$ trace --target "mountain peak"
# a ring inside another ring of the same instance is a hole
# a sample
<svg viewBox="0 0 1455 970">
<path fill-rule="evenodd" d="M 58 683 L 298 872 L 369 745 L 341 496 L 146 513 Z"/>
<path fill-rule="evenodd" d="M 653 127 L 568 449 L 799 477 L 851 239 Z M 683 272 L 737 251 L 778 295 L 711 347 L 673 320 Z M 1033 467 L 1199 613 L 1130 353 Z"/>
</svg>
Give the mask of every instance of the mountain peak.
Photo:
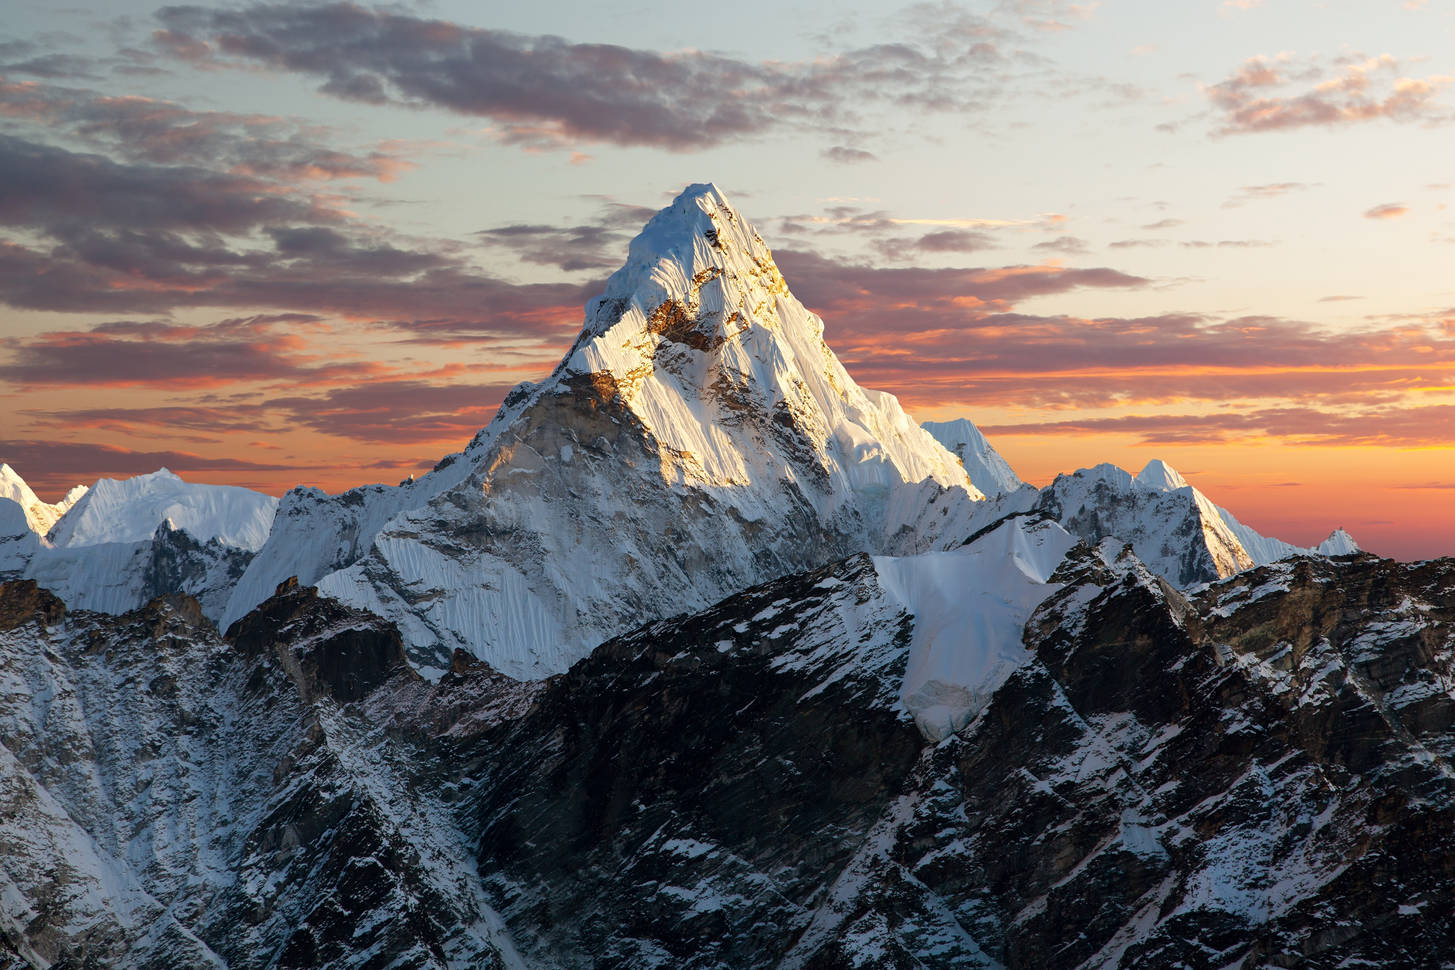
<svg viewBox="0 0 1455 970">
<path fill-rule="evenodd" d="M 1361 551 L 1359 546 L 1351 534 L 1341 527 L 1332 531 L 1328 537 L 1314 549 L 1317 553 L 1330 556 L 1352 555 Z"/>
<path fill-rule="evenodd" d="M 151 538 L 162 521 L 169 519 L 201 541 L 217 538 L 227 545 L 255 552 L 266 542 L 278 502 L 273 497 L 235 486 L 218 486 L 187 482 L 164 467 L 155 472 L 121 480 L 103 478 L 81 496 L 49 532 L 50 541 L 58 547 L 80 547 L 111 543 L 141 542 Z"/>
<path fill-rule="evenodd" d="M 579 345 L 610 332 L 627 339 L 655 336 L 702 350 L 711 348 L 756 325 L 771 325 L 776 297 L 788 294 L 788 288 L 759 232 L 743 218 L 712 182 L 691 185 L 647 222 L 631 243 L 625 264 L 607 280 L 605 292 L 589 304 Z M 603 361 L 569 356 L 566 369 L 577 373 L 598 371 Z M 816 340 L 821 338 L 822 326 L 815 316 L 804 314 Z"/>
<path fill-rule="evenodd" d="M 805 481 L 823 499 L 811 501 L 824 515 L 862 491 L 879 492 L 886 474 L 901 482 L 935 481 L 943 487 L 962 487 L 971 499 L 983 498 L 958 462 L 906 416 L 893 396 L 859 388 L 824 341 L 822 321 L 794 297 L 760 234 L 710 182 L 690 186 L 650 220 L 632 242 L 626 263 L 608 279 L 604 293 L 589 304 L 581 336 L 551 379 L 533 389 L 535 397 L 576 391 L 584 380 L 626 410 L 661 447 L 664 477 L 681 483 L 726 487 L 784 479 Z"/>
<path fill-rule="evenodd" d="M 714 185 L 691 185 L 645 224 L 601 295 L 588 304 L 581 335 L 547 380 L 512 391 L 499 414 L 467 449 L 471 475 L 384 520 L 343 569 L 335 556 L 308 569 L 264 549 L 227 609 L 234 618 L 289 574 L 313 573 L 325 594 L 379 612 L 398 622 L 416 661 L 430 670 L 448 669 L 452 648 L 460 647 L 512 677 L 539 677 L 564 670 L 598 642 L 642 621 L 717 601 L 733 590 L 860 552 L 899 555 L 963 541 L 983 497 L 959 461 L 907 415 L 892 395 L 859 387 L 823 340 L 823 322 L 794 297 L 761 236 Z M 481 538 L 467 545 L 431 539 L 440 529 Z M 360 534 L 342 526 L 309 530 L 319 534 Z M 337 521 L 360 521 L 343 510 Z"/>
<path fill-rule="evenodd" d="M 82 486 L 75 486 L 60 503 L 53 504 L 47 503 L 40 499 L 20 475 L 6 463 L 0 463 L 0 499 L 9 499 L 21 507 L 30 530 L 41 536 L 45 535 L 57 521 L 87 490 Z"/>
<path fill-rule="evenodd" d="M 1025 486 L 1024 482 L 971 421 L 962 418 L 944 422 L 925 421 L 921 426 L 961 461 L 975 486 L 988 496 L 1011 493 Z"/>
<path fill-rule="evenodd" d="M 1135 476 L 1138 483 L 1155 491 L 1173 491 L 1180 488 L 1188 487 L 1189 483 L 1177 471 L 1160 459 L 1153 459 Z"/>
</svg>

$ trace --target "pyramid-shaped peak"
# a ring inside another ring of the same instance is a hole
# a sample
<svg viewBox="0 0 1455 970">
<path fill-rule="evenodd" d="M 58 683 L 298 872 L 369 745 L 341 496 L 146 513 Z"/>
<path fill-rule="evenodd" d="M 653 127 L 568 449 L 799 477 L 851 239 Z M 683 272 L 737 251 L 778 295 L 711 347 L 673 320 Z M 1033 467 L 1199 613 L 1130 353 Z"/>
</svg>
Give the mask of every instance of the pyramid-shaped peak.
<svg viewBox="0 0 1455 970">
<path fill-rule="evenodd" d="M 1153 459 L 1136 475 L 1136 481 L 1140 484 L 1155 491 L 1174 491 L 1180 488 L 1188 487 L 1189 483 L 1177 471 L 1160 459 Z"/>
<path fill-rule="evenodd" d="M 724 265 L 734 255 L 756 260 L 771 259 L 771 254 L 759 234 L 732 205 L 721 191 L 712 183 L 697 183 L 689 186 L 649 221 L 631 244 L 628 268 L 634 263 L 651 263 L 660 260 L 673 260 L 685 266 Z"/>
<path fill-rule="evenodd" d="M 663 339 L 703 349 L 720 347 L 725 343 L 769 331 L 802 330 L 807 343 L 820 344 L 823 324 L 794 300 L 761 235 L 711 182 L 690 185 L 649 220 L 630 245 L 626 263 L 608 279 L 604 292 L 589 304 L 578 349 L 611 331 L 613 346 Z M 569 359 L 567 372 L 600 371 L 603 360 Z M 786 311 L 779 303 L 785 299 L 794 305 Z"/>
<path fill-rule="evenodd" d="M 608 295 L 624 295 L 641 285 L 644 277 L 655 277 L 677 290 L 673 277 L 680 277 L 684 285 L 701 282 L 704 276 L 720 273 L 739 278 L 761 272 L 768 288 L 787 289 L 773 264 L 770 250 L 757 230 L 735 209 L 720 190 L 710 182 L 691 185 L 647 222 L 631 243 L 627 262 L 608 284 Z"/>
<path fill-rule="evenodd" d="M 1340 526 L 1334 530 L 1325 540 L 1316 547 L 1315 551 L 1322 554 L 1331 556 L 1350 555 L 1360 552 L 1361 549 L 1352 535 Z"/>
</svg>

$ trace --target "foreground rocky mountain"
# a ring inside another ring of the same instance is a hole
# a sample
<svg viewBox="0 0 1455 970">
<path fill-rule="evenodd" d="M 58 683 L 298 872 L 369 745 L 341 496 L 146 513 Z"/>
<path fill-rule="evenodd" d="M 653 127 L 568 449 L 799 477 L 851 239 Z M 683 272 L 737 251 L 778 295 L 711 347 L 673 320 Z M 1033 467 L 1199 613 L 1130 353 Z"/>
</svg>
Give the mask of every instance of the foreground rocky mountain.
<svg viewBox="0 0 1455 970">
<path fill-rule="evenodd" d="M 652 624 L 607 642 L 563 676 L 522 684 L 460 654 L 436 684 L 419 679 L 394 626 L 298 587 L 284 589 L 221 638 L 189 599 L 160 600 L 122 617 L 74 611 L 28 582 L 0 586 L 0 833 L 0 944 L 18 966 L 956 967 L 1436 965 L 1455 956 L 1455 920 L 1444 903 L 1455 862 L 1455 786 L 1450 766 L 1455 708 L 1455 560 L 1408 565 L 1367 557 L 1301 558 L 1251 570 L 1185 598 L 1116 543 L 1073 546 L 1056 524 L 1034 515 L 1003 523 L 960 551 L 896 559 L 859 555 L 737 594 L 702 612 Z M 912 712 L 910 699 L 934 641 L 976 649 L 981 608 L 953 616 L 932 595 L 905 602 L 906 574 L 921 591 L 958 560 L 1023 564 L 1028 621 L 1014 653 L 1004 643 L 940 682 L 974 696 L 949 734 Z"/>
</svg>

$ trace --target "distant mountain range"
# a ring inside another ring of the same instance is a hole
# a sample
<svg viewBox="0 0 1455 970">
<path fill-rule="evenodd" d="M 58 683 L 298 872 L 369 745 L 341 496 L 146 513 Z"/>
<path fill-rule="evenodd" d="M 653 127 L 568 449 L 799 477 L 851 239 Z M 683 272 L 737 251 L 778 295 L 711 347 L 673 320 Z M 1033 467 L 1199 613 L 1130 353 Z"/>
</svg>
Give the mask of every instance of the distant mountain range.
<svg viewBox="0 0 1455 970">
<path fill-rule="evenodd" d="M 167 470 L 42 502 L 7 465 L 0 473 L 0 683 L 0 966 L 657 967 L 1334 966 L 1455 956 L 1447 874 L 1455 864 L 1455 775 L 1446 767 L 1455 719 L 1455 563 L 1403 565 L 1365 555 L 1342 530 L 1311 550 L 1257 534 L 1157 460 L 1135 475 L 1107 464 L 1061 476 L 1042 490 L 1024 483 L 969 420 L 915 425 L 892 395 L 859 388 L 824 342 L 822 322 L 794 298 L 761 237 L 713 185 L 694 185 L 646 225 L 555 371 L 512 392 L 491 424 L 420 479 L 329 494 L 297 488 L 278 501 L 243 489 L 185 483 Z"/>
</svg>

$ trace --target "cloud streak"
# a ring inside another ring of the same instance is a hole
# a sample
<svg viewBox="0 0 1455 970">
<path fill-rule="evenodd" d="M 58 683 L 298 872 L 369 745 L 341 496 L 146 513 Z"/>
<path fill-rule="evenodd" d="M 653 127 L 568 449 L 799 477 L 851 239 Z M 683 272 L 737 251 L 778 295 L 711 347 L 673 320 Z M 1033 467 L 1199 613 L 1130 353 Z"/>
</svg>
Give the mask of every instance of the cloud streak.
<svg viewBox="0 0 1455 970">
<path fill-rule="evenodd" d="M 320 92 L 352 102 L 426 105 L 498 121 L 507 140 L 584 140 L 691 152 L 782 127 L 841 129 L 854 123 L 858 109 L 871 102 L 927 110 L 966 110 L 980 104 L 977 73 L 1003 56 L 996 45 L 1001 33 L 986 22 L 963 15 L 936 32 L 933 43 L 889 42 L 856 49 L 802 63 L 750 62 L 702 51 L 666 53 L 470 27 L 345 2 L 319 5 L 257 4 L 227 11 L 194 6 L 164 7 L 157 15 L 163 27 L 156 40 L 171 56 L 206 65 L 260 65 L 319 78 Z M 836 161 L 866 161 L 855 149 L 830 149 Z"/>
<path fill-rule="evenodd" d="M 1161 415 L 1133 415 L 1037 423 L 989 425 L 982 429 L 988 434 L 1048 436 L 1114 433 L 1136 435 L 1144 445 L 1213 444 L 1254 439 L 1282 439 L 1293 443 L 1338 446 L 1420 447 L 1452 445 L 1455 438 L 1447 429 L 1455 426 L 1455 405 L 1399 406 L 1332 411 L 1317 408 L 1283 407 L 1201 414 Z"/>
<path fill-rule="evenodd" d="M 1437 97 L 1455 78 L 1444 74 L 1418 78 L 1404 74 L 1399 59 L 1386 54 L 1377 57 L 1347 61 L 1338 72 L 1329 72 L 1312 61 L 1300 64 L 1287 56 L 1250 58 L 1226 79 L 1203 88 L 1203 93 L 1221 119 L 1216 134 L 1227 135 L 1283 131 L 1307 127 L 1338 127 L 1384 119 L 1402 122 L 1446 123 L 1452 112 Z"/>
<path fill-rule="evenodd" d="M 63 132 L 118 159 L 162 165 L 188 165 L 225 170 L 233 174 L 291 182 L 367 179 L 389 182 L 414 166 L 397 152 L 378 147 L 363 152 L 344 150 L 328 143 L 333 133 L 328 128 L 273 115 L 194 110 L 170 101 L 138 96 L 105 94 L 87 89 L 0 79 L 0 117 L 47 126 L 49 133 Z"/>
</svg>

